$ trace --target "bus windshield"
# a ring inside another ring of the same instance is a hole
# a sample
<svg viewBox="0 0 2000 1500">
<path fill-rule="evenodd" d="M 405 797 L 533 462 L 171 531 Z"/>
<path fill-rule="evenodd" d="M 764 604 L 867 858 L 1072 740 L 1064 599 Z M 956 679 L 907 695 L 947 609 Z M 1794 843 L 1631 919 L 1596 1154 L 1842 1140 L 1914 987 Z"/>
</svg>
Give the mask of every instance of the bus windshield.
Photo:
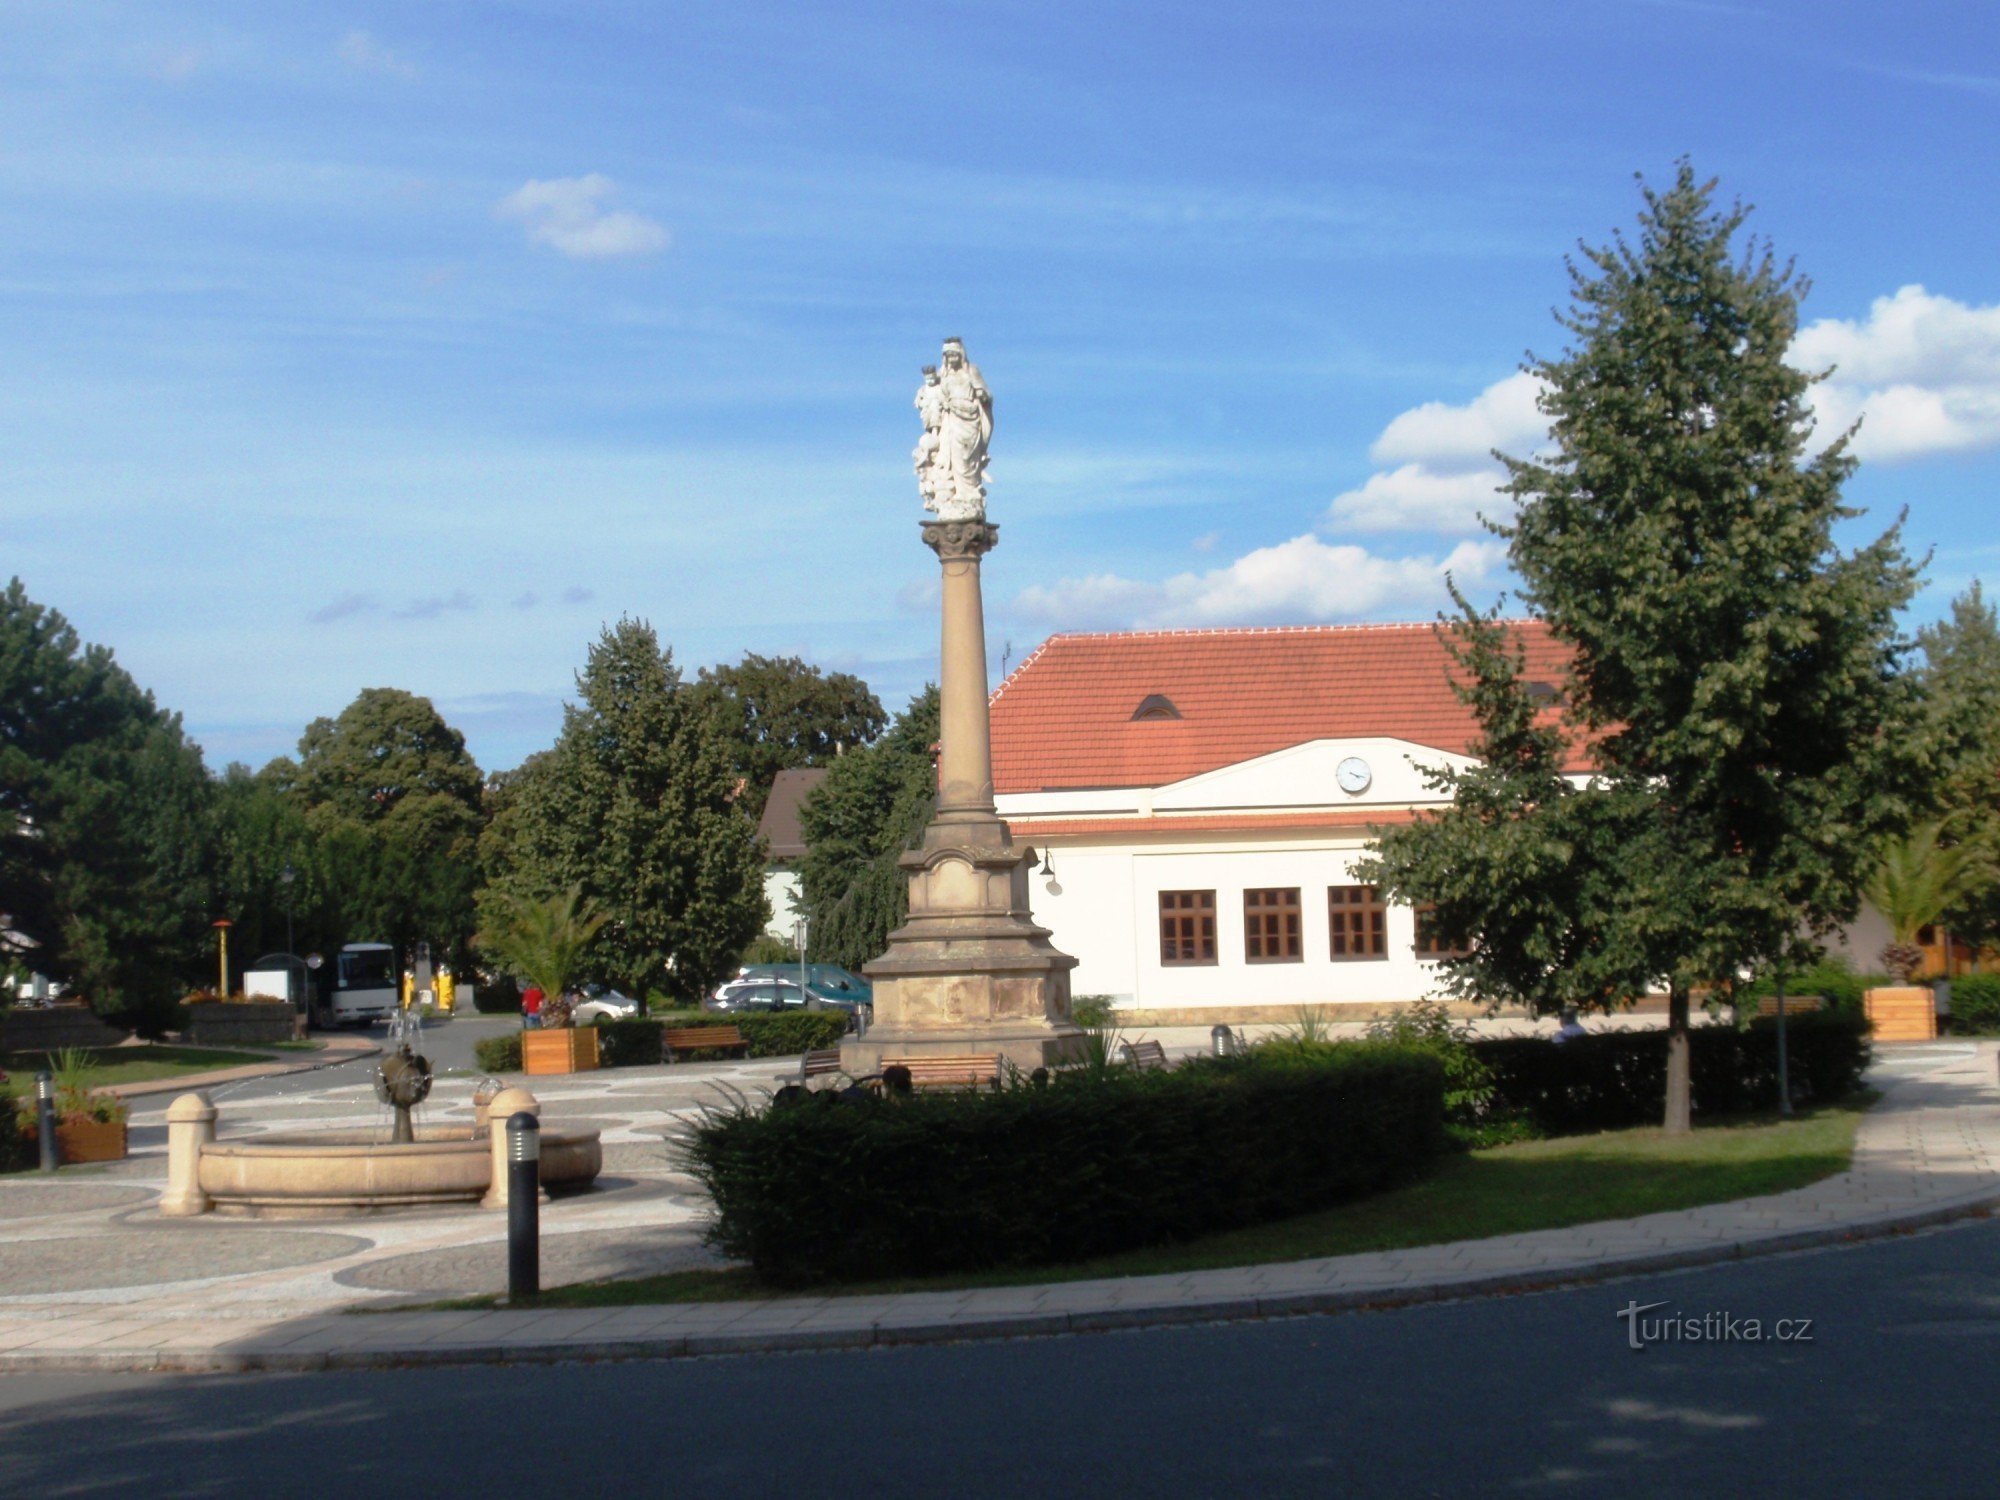
<svg viewBox="0 0 2000 1500">
<path fill-rule="evenodd" d="M 338 969 L 337 988 L 344 990 L 371 990 L 395 987 L 392 952 L 387 949 L 344 951 L 338 955 Z"/>
</svg>

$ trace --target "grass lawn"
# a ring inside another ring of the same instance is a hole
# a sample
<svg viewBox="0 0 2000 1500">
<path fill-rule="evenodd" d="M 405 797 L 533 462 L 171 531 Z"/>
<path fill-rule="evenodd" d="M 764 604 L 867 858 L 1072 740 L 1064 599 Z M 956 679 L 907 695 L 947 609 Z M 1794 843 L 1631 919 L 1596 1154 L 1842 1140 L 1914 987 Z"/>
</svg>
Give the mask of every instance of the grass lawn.
<svg viewBox="0 0 2000 1500">
<path fill-rule="evenodd" d="M 748 1269 L 694 1271 L 550 1289 L 537 1305 L 587 1307 L 811 1295 L 864 1295 L 1172 1273 L 1420 1246 L 1615 1219 L 1788 1191 L 1847 1169 L 1860 1116 L 1877 1096 L 1864 1092 L 1843 1105 L 1820 1108 L 1781 1122 L 1775 1115 L 1709 1123 L 1680 1139 L 1650 1128 L 1508 1145 L 1450 1157 L 1421 1182 L 1329 1210 L 1189 1241 L 1068 1264 L 795 1290 L 770 1288 Z M 484 1297 L 439 1304 L 455 1308 L 492 1306 L 498 1298 Z"/>
<path fill-rule="evenodd" d="M 92 1051 L 85 1082 L 92 1087 L 142 1082 L 272 1060 L 268 1055 L 219 1049 L 164 1045 L 145 1045 Z M 36 1070 L 53 1066 L 53 1060 L 42 1052 L 0 1054 L 0 1067 L 10 1076 L 0 1093 L 17 1096 L 32 1093 Z"/>
</svg>

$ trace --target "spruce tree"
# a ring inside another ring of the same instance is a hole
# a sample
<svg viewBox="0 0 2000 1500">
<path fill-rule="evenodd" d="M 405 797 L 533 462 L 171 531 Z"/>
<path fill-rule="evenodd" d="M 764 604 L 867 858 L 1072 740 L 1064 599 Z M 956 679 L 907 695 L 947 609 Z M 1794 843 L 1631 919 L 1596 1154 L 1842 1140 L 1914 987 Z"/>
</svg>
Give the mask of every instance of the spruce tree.
<svg viewBox="0 0 2000 1500">
<path fill-rule="evenodd" d="M 1850 554 L 1834 545 L 1834 524 L 1858 514 L 1841 503 L 1841 485 L 1854 469 L 1847 434 L 1815 435 L 1807 396 L 1817 378 L 1786 363 L 1807 284 L 1756 240 L 1734 252 L 1747 208 L 1716 209 L 1713 188 L 1682 162 L 1670 190 L 1645 188 L 1636 241 L 1619 237 L 1570 264 L 1573 305 L 1559 320 L 1575 341 L 1562 357 L 1528 364 L 1544 383 L 1554 451 L 1506 462 L 1519 514 L 1502 533 L 1529 605 L 1574 652 L 1568 704 L 1576 727 L 1591 738 L 1603 795 L 1624 799 L 1630 815 L 1622 858 L 1626 917 L 1611 934 L 1666 983 L 1670 1002 L 1667 1129 L 1689 1128 L 1688 1019 L 1695 990 L 1727 992 L 1746 969 L 1798 961 L 1801 933 L 1823 932 L 1855 912 L 1868 851 L 1905 817 L 1918 779 L 1913 691 L 1894 617 L 1915 586 L 1896 528 Z"/>
<path fill-rule="evenodd" d="M 767 918 L 761 848 L 739 798 L 741 779 L 732 768 L 732 745 L 713 708 L 690 689 L 648 623 L 623 618 L 592 646 L 556 746 L 511 788 L 514 849 L 503 862 L 505 885 L 494 893 L 544 899 L 575 890 L 607 918 L 591 950 L 591 963 L 606 977 L 641 998 L 657 987 L 680 1001 L 696 1001 L 729 973 Z"/>
</svg>

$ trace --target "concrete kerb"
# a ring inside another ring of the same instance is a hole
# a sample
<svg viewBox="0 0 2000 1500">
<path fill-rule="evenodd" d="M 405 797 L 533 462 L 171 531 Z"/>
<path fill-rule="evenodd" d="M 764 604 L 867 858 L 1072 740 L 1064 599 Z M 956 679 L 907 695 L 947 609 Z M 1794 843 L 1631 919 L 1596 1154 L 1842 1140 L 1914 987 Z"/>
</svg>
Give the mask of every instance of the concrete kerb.
<svg viewBox="0 0 2000 1500">
<path fill-rule="evenodd" d="M 188 1092 L 237 1082 L 315 1072 L 379 1055 L 382 1049 L 373 1041 L 329 1042 L 324 1052 L 299 1055 L 298 1062 L 274 1055 L 269 1063 L 244 1064 L 229 1068 L 119 1085 L 109 1085 L 100 1090 L 126 1100 L 158 1095 Z"/>
<path fill-rule="evenodd" d="M 372 1335 L 329 1349 L 256 1348 L 256 1334 L 242 1338 L 238 1347 L 0 1351 L 0 1372 L 269 1373 L 444 1366 L 624 1361 L 814 1351 L 1049 1336 L 1397 1308 L 1480 1296 L 1515 1295 L 1851 1244 L 1929 1229 L 1987 1214 L 2000 1205 L 2000 1191 L 1970 1201 L 1848 1225 L 1722 1242 L 1698 1248 L 1605 1259 L 1587 1264 L 1526 1269 L 1395 1286 L 1298 1291 L 1063 1312 L 1039 1309 L 902 1323 L 894 1318 L 842 1327 L 712 1328 L 697 1332 L 649 1331 L 622 1338 L 616 1333 L 617 1313 L 576 1336 L 506 1338 L 504 1331 L 460 1344 L 394 1342 L 394 1312 L 368 1318 Z M 657 1307 L 634 1307 L 633 1313 L 657 1314 Z M 523 1310 L 523 1321 L 543 1316 Z M 778 1304 L 740 1304 L 746 1309 Z"/>
</svg>

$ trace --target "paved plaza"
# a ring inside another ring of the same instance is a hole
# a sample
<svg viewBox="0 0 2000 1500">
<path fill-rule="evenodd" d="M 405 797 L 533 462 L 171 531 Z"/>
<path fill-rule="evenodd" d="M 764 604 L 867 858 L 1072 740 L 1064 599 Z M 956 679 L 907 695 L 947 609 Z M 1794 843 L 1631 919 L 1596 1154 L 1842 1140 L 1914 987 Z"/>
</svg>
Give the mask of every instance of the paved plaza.
<svg viewBox="0 0 2000 1500">
<path fill-rule="evenodd" d="M 395 1307 L 505 1288 L 504 1215 L 471 1209 L 315 1221 L 253 1222 L 225 1217 L 167 1220 L 154 1207 L 164 1182 L 166 1091 L 135 1100 L 128 1162 L 0 1180 L 0 1369 L 43 1367 L 234 1369 L 497 1359 L 632 1357 L 1033 1334 L 1289 1313 L 1421 1300 L 1713 1261 L 1858 1237 L 1974 1213 L 2000 1198 L 2000 1057 L 1993 1044 L 1945 1043 L 1888 1049 L 1870 1076 L 1885 1098 L 1862 1122 L 1851 1171 L 1792 1193 L 1623 1221 L 1398 1251 L 1157 1277 L 862 1298 L 822 1297 L 599 1310 L 404 1311 Z M 596 1191 L 544 1206 L 542 1260 L 545 1285 L 717 1264 L 701 1239 L 706 1202 L 675 1164 L 668 1137 L 701 1107 L 774 1088 L 785 1059 L 617 1070 L 533 1081 L 547 1123 L 602 1131 L 605 1167 Z M 271 1083 L 217 1088 L 223 1138 L 385 1119 L 362 1062 Z M 476 1074 L 442 1078 L 425 1110 L 431 1123 L 469 1122 Z M 1186 1052 L 1201 1038 L 1170 1031 L 1165 1040 Z"/>
</svg>

